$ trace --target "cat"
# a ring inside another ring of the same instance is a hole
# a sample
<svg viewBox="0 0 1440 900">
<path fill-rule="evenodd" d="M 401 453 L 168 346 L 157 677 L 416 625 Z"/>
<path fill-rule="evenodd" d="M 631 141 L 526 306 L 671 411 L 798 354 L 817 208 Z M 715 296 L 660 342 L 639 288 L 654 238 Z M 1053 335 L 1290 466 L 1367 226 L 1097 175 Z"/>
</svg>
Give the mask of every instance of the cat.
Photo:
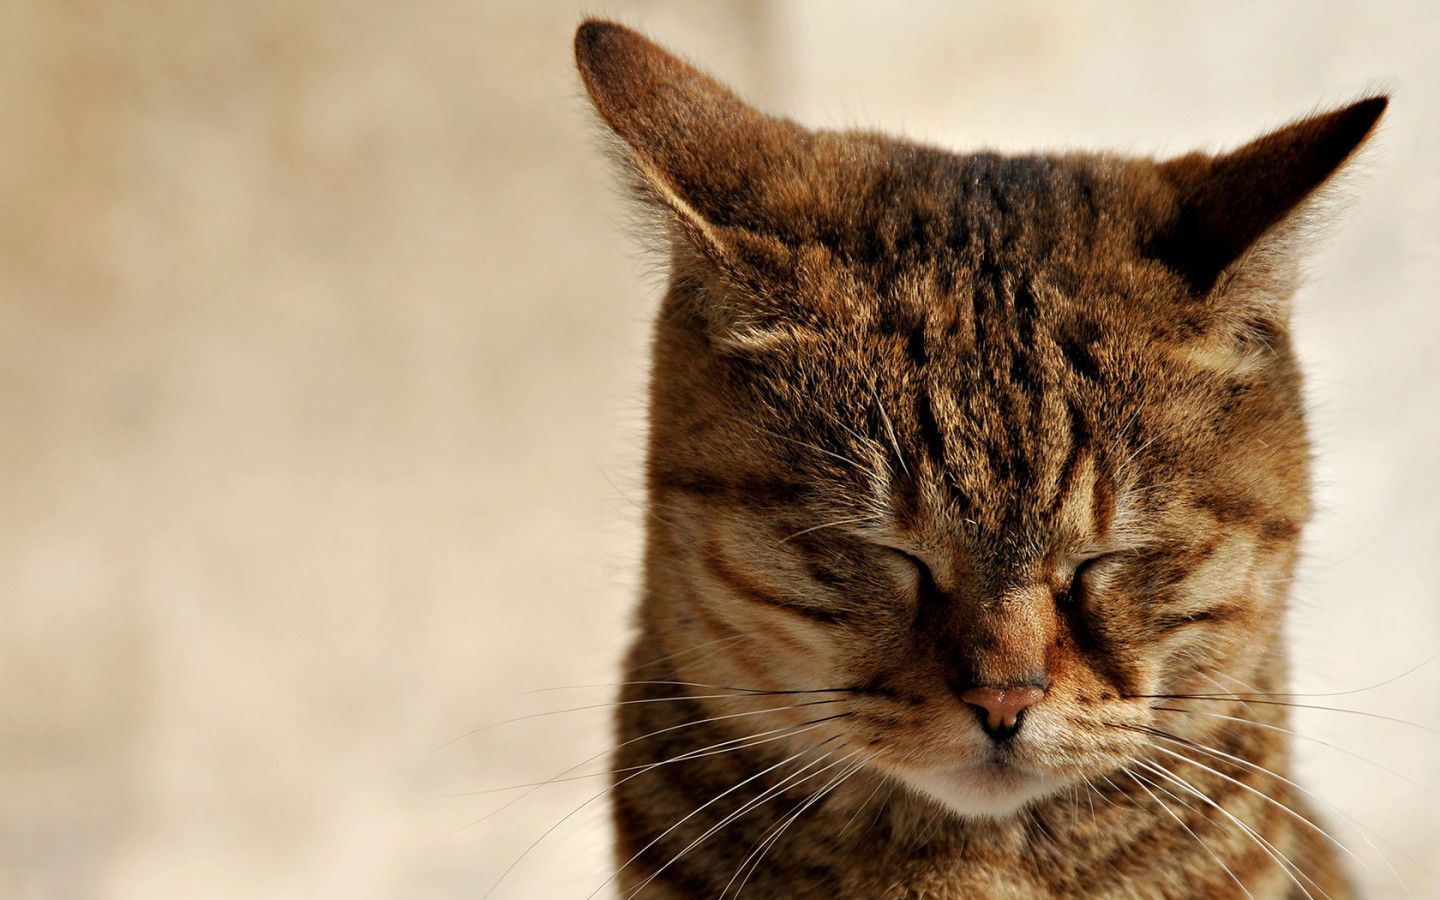
<svg viewBox="0 0 1440 900">
<path fill-rule="evenodd" d="M 670 281 L 654 329 L 643 590 L 618 708 L 611 799 L 621 897 L 1346 897 L 1352 892 L 1337 849 L 1289 772 L 1286 691 L 1285 614 L 1300 534 L 1312 511 L 1300 373 L 1287 326 L 1299 259 L 1325 187 L 1372 132 L 1389 100 L 1383 95 L 1305 118 L 1222 155 L 1194 153 L 1165 161 L 1100 154 L 1032 155 L 958 154 L 870 132 L 814 130 L 756 111 L 723 86 L 625 26 L 587 20 L 575 36 L 577 67 L 622 168 L 668 257 Z"/>
</svg>

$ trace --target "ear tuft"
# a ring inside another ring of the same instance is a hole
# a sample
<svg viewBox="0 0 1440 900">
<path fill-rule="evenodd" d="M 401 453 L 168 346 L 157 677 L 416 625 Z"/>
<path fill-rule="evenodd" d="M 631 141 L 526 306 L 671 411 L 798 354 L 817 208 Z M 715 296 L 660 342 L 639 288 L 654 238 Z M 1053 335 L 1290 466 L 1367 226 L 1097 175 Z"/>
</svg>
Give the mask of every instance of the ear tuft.
<svg viewBox="0 0 1440 900">
<path fill-rule="evenodd" d="M 1175 214 L 1150 240 L 1145 250 L 1183 275 L 1199 295 L 1209 292 L 1223 273 L 1277 226 L 1283 223 L 1341 168 L 1369 135 L 1389 102 L 1387 96 L 1375 96 L 1335 111 L 1299 120 L 1225 155 L 1192 154 L 1160 164 L 1161 177 L 1175 189 Z"/>
</svg>

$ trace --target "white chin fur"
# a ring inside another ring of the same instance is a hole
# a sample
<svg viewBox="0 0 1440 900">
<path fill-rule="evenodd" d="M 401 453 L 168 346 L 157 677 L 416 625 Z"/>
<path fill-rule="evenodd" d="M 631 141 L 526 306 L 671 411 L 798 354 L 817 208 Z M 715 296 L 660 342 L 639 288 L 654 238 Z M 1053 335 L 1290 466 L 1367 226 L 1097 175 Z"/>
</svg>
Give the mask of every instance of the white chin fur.
<svg viewBox="0 0 1440 900">
<path fill-rule="evenodd" d="M 907 780 L 961 816 L 980 818 L 1002 818 L 1013 814 L 1035 800 L 1053 792 L 1058 785 L 1050 779 L 1020 772 L 1013 768 L 999 768 L 988 763 L 909 776 Z"/>
</svg>

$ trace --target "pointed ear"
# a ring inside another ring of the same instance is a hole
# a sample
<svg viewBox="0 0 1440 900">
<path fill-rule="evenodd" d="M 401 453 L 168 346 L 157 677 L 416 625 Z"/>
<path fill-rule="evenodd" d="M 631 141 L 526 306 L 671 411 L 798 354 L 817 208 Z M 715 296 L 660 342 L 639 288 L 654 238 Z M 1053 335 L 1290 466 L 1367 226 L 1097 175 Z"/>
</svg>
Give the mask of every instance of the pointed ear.
<svg viewBox="0 0 1440 900">
<path fill-rule="evenodd" d="M 579 27 L 574 41 L 577 65 L 596 110 L 622 142 L 622 156 L 635 175 L 642 197 L 666 208 L 694 248 L 712 259 L 734 252 L 745 231 L 762 232 L 774 221 L 766 196 L 769 188 L 805 166 L 807 131 L 788 121 L 767 116 L 747 105 L 726 88 L 628 28 L 592 19 Z"/>
<path fill-rule="evenodd" d="M 1339 110 L 1306 118 L 1262 137 L 1230 153 L 1217 156 L 1195 153 L 1160 164 L 1161 177 L 1175 189 L 1174 215 L 1149 242 L 1146 254 L 1159 259 L 1184 276 L 1198 295 L 1208 293 L 1226 271 L 1266 237 L 1280 228 L 1347 160 L 1371 132 L 1389 102 L 1387 96 L 1375 96 Z"/>
</svg>

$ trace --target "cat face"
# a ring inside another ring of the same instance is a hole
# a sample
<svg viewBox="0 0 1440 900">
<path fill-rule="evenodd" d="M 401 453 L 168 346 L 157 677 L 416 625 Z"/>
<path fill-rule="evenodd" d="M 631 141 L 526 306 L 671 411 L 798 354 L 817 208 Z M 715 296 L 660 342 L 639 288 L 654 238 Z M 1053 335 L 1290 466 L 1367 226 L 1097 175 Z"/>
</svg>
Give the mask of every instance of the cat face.
<svg viewBox="0 0 1440 900">
<path fill-rule="evenodd" d="M 1001 812 L 1078 776 L 1117 766 L 1141 735 L 1117 725 L 1145 726 L 1154 694 L 1216 691 L 1202 676 L 1218 670 L 1247 680 L 1273 641 L 1300 525 L 1307 515 L 1304 432 L 1294 363 L 1282 332 L 1222 363 L 1170 315 L 1156 315 L 1157 297 L 1179 302 L 1184 292 L 1151 262 L 1099 267 L 1084 258 L 1038 260 L 1023 239 L 971 224 L 972 244 L 947 278 L 924 268 L 899 273 L 887 292 L 869 274 L 834 261 L 785 293 L 826 309 L 805 322 L 715 341 L 675 296 L 660 335 L 655 393 L 653 484 L 656 513 L 671 523 L 663 539 L 668 563 L 685 576 L 673 602 L 694 606 L 693 642 L 742 633 L 747 640 L 684 677 L 698 682 L 786 688 L 856 687 L 851 716 L 836 725 L 888 767 L 965 812 Z M 990 710 L 965 701 L 967 691 L 1038 688 L 1041 699 L 1018 712 L 1014 733 L 986 729 Z M 1013 201 L 1068 218 L 1049 190 Z"/>
<path fill-rule="evenodd" d="M 1037 798 L 1120 767 L 1140 748 L 1161 695 L 1227 690 L 1280 661 L 1279 633 L 1300 530 L 1309 515 L 1307 449 L 1297 369 L 1286 331 L 1297 210 L 1366 135 L 1385 105 L 1378 99 L 1293 125 L 1224 157 L 1194 155 L 1165 163 L 1098 156 L 1024 157 L 957 155 L 869 134 L 811 132 L 755 112 L 719 86 L 629 31 L 599 24 L 581 29 L 576 52 L 596 106 L 622 141 L 622 158 L 670 240 L 673 280 L 658 322 L 651 404 L 649 579 L 643 622 L 671 653 L 710 642 L 716 651 L 674 663 L 677 680 L 807 695 L 828 714 L 824 734 L 961 815 L 1005 816 Z M 815 707 L 778 714 L 809 722 Z"/>
</svg>

